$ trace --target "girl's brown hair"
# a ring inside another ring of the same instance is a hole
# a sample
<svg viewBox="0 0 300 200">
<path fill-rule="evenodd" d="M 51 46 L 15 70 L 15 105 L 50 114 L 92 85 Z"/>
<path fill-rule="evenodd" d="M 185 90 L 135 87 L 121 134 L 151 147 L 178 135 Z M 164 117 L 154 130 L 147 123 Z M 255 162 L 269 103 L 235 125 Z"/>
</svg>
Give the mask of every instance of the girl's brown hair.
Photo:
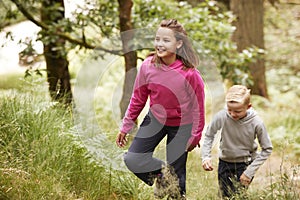
<svg viewBox="0 0 300 200">
<path fill-rule="evenodd" d="M 180 59 L 183 63 L 186 69 L 187 68 L 194 68 L 198 66 L 199 64 L 199 59 L 194 49 L 193 48 L 191 43 L 187 36 L 187 34 L 183 26 L 175 19 L 165 19 L 167 20 L 162 20 L 160 24 L 160 27 L 168 28 L 172 30 L 173 30 L 175 37 L 177 41 L 182 40 L 182 46 L 177 50 L 176 55 L 177 59 Z M 157 64 L 157 66 L 161 65 L 162 63 L 161 59 L 158 57 L 156 53 L 154 53 L 153 61 Z"/>
</svg>

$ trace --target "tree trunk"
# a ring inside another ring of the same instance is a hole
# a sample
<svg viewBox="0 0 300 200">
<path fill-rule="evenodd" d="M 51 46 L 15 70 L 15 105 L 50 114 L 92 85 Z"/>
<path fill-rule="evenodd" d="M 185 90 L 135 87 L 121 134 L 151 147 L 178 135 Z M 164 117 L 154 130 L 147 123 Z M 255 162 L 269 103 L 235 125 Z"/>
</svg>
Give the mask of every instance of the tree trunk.
<svg viewBox="0 0 300 200">
<path fill-rule="evenodd" d="M 263 8 L 263 0 L 230 0 L 230 8 L 234 15 L 236 15 L 237 19 L 234 23 L 236 27 L 236 31 L 233 35 L 233 39 L 237 44 L 238 50 L 241 51 L 247 47 L 256 46 L 259 48 L 264 49 L 263 17 L 264 13 Z M 250 86 L 252 94 L 259 95 L 268 98 L 267 88 L 265 74 L 265 63 L 263 59 L 259 59 L 254 63 L 250 65 L 250 72 L 254 82 L 254 86 Z"/>
<path fill-rule="evenodd" d="M 217 0 L 217 1 L 222 3 L 226 8 L 228 11 L 230 8 L 230 0 Z"/>
<path fill-rule="evenodd" d="M 65 49 L 65 40 L 57 37 L 46 31 L 42 29 L 42 33 L 49 36 L 51 38 L 51 42 L 47 41 L 43 41 L 44 49 L 44 55 L 46 63 L 47 73 L 47 78 L 49 86 L 49 90 L 52 100 L 57 100 L 62 102 L 68 104 L 72 102 L 72 96 L 70 80 L 70 76 L 68 68 L 69 63 L 67 59 L 67 53 Z M 48 24 L 55 24 L 60 20 L 64 18 L 64 2 L 63 0 L 45 0 L 42 2 L 41 17 L 43 23 Z M 63 10 L 58 10 L 56 5 L 59 5 Z"/>
<path fill-rule="evenodd" d="M 132 32 L 128 31 L 133 29 L 133 25 L 131 21 L 131 9 L 133 5 L 133 4 L 132 0 L 118 0 L 119 4 L 119 13 L 120 27 L 121 37 L 125 62 L 125 77 L 123 89 L 123 93 L 122 98 L 120 103 L 121 115 L 121 119 L 124 116 L 130 100 L 133 89 L 134 82 L 137 72 L 136 65 L 137 67 L 137 55 L 136 51 L 133 51 L 132 44 L 132 40 L 134 36 L 134 32 Z"/>
</svg>

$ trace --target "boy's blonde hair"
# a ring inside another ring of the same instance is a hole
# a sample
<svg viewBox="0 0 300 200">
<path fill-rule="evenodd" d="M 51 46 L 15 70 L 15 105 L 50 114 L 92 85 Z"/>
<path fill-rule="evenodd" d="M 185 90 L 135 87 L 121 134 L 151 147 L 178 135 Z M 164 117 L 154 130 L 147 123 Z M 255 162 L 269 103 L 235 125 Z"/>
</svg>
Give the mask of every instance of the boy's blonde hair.
<svg viewBox="0 0 300 200">
<path fill-rule="evenodd" d="M 226 102 L 236 102 L 241 103 L 245 105 L 251 104 L 250 103 L 250 89 L 242 85 L 235 85 L 231 87 L 230 87 L 228 91 L 227 90 L 226 99 L 225 97 Z"/>
</svg>

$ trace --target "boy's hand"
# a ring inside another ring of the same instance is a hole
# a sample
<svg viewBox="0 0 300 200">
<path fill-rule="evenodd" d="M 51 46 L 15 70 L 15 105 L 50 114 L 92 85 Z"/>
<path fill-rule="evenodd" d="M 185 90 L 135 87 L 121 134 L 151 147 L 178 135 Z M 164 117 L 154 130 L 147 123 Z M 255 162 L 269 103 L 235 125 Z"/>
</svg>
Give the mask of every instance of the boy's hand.
<svg viewBox="0 0 300 200">
<path fill-rule="evenodd" d="M 117 136 L 116 141 L 117 146 L 121 148 L 125 146 L 127 144 L 127 140 L 126 135 L 128 134 L 121 132 L 119 132 Z"/>
<path fill-rule="evenodd" d="M 205 160 L 202 164 L 203 169 L 207 171 L 212 171 L 213 170 L 212 163 L 211 159 L 207 159 L 209 160 Z"/>
<path fill-rule="evenodd" d="M 245 186 L 249 186 L 250 182 L 251 184 L 251 179 L 248 177 L 243 173 L 240 177 L 240 180 L 241 184 Z"/>
</svg>

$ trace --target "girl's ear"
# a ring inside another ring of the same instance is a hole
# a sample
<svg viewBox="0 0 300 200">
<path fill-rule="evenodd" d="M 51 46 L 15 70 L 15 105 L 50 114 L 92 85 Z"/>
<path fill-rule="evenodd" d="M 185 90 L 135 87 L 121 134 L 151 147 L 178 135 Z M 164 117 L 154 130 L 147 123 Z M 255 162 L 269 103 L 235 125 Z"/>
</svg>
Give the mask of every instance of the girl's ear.
<svg viewBox="0 0 300 200">
<path fill-rule="evenodd" d="M 182 47 L 183 43 L 183 41 L 182 40 L 178 40 L 177 43 L 177 47 L 175 48 L 180 49 Z"/>
<path fill-rule="evenodd" d="M 252 104 L 250 102 L 248 105 L 248 109 L 252 107 Z"/>
</svg>

